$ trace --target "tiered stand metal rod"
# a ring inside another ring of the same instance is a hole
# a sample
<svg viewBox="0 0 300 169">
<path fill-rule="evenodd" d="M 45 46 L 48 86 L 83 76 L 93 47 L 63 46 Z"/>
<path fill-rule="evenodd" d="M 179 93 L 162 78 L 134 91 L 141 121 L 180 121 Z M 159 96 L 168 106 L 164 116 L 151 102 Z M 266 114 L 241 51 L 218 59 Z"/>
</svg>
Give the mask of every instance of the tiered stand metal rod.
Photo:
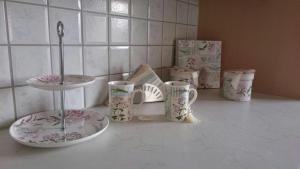
<svg viewBox="0 0 300 169">
<path fill-rule="evenodd" d="M 57 32 L 59 39 L 59 47 L 60 65 L 60 84 L 63 85 L 64 83 L 64 58 L 63 45 L 64 27 L 63 23 L 60 20 L 57 24 Z M 65 109 L 64 104 L 65 96 L 63 88 L 60 89 L 61 103 L 61 129 L 64 130 L 66 126 L 65 123 Z"/>
</svg>

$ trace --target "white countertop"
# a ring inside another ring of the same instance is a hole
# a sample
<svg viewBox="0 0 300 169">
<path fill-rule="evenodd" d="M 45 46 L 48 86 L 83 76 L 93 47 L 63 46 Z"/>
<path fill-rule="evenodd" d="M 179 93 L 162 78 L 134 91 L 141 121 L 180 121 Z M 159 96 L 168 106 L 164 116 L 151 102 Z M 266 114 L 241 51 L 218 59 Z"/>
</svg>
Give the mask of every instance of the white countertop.
<svg viewBox="0 0 300 169">
<path fill-rule="evenodd" d="M 66 148 L 52 149 L 41 149 L 22 146 L 11 139 L 7 130 L 0 131 L 0 169 L 300 169 L 300 101 L 257 94 L 251 102 L 235 102 L 222 99 L 218 94 L 218 90 L 204 90 L 200 92 L 200 97 L 193 107 L 196 116 L 201 119 L 201 123 L 195 124 L 168 122 L 153 122 L 143 123 L 139 122 L 119 123 L 111 123 L 105 132 L 93 140 Z M 163 113 L 163 103 L 144 104 L 142 110 L 143 114 L 156 114 Z M 98 110 L 107 110 L 105 107 Z"/>
</svg>

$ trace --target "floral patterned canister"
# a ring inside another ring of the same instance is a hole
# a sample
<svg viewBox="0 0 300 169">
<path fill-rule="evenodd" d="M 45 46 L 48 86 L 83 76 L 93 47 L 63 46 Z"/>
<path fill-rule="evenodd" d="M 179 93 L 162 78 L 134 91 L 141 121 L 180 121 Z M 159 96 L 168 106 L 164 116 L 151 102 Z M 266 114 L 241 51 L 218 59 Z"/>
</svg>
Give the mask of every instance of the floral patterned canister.
<svg viewBox="0 0 300 169">
<path fill-rule="evenodd" d="M 176 65 L 182 67 L 193 69 L 199 71 L 199 80 L 198 78 L 199 88 L 220 88 L 220 82 L 221 60 L 221 41 L 212 41 L 192 40 L 180 40 L 177 42 Z"/>
<path fill-rule="evenodd" d="M 174 66 L 176 67 L 170 68 L 170 80 L 175 81 L 183 81 L 189 83 L 191 86 L 192 87 L 196 89 L 198 88 L 198 82 L 199 72 L 188 68 L 182 68 L 178 67 Z"/>
<path fill-rule="evenodd" d="M 223 93 L 224 97 L 230 99 L 230 100 L 243 101 L 250 101 L 251 99 L 252 85 L 254 78 L 255 71 L 254 69 L 250 69 L 248 70 L 229 70 L 224 72 L 223 81 Z"/>
</svg>

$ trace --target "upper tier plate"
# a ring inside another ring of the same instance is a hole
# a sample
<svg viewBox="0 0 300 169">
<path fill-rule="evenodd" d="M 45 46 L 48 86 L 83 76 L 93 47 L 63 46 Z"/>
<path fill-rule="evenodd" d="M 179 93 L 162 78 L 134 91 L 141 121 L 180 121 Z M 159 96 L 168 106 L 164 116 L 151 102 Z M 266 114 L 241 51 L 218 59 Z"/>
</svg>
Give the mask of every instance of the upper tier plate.
<svg viewBox="0 0 300 169">
<path fill-rule="evenodd" d="M 87 110 L 66 110 L 66 126 L 65 130 L 61 130 L 61 119 L 59 113 L 51 112 L 45 112 L 35 113 L 24 117 L 16 121 L 10 128 L 9 132 L 13 139 L 20 143 L 28 146 L 48 148 L 68 146 L 88 140 L 94 138 L 100 134 L 108 127 L 109 121 L 105 114 Z"/>
<path fill-rule="evenodd" d="M 50 76 L 48 75 L 43 75 L 43 76 L 32 78 L 26 81 L 27 83 L 28 84 L 33 87 L 46 90 L 68 90 L 85 86 L 91 84 L 95 81 L 95 77 L 80 75 L 65 75 L 64 78 L 64 83 L 62 86 L 59 81 L 60 80 L 48 80 L 50 81 L 43 80 L 45 76 Z"/>
</svg>

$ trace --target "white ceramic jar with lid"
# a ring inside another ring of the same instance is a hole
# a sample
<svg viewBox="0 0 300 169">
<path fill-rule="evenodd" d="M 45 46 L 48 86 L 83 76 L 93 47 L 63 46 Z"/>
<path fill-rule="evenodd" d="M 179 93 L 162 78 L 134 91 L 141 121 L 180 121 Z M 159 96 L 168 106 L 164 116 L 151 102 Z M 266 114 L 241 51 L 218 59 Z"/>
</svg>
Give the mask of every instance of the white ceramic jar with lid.
<svg viewBox="0 0 300 169">
<path fill-rule="evenodd" d="M 230 70 L 224 71 L 223 78 L 223 93 L 224 97 L 230 99 L 230 100 L 243 101 L 251 101 L 252 85 L 254 79 L 255 71 L 254 69 L 240 69 L 238 70 Z"/>
</svg>

